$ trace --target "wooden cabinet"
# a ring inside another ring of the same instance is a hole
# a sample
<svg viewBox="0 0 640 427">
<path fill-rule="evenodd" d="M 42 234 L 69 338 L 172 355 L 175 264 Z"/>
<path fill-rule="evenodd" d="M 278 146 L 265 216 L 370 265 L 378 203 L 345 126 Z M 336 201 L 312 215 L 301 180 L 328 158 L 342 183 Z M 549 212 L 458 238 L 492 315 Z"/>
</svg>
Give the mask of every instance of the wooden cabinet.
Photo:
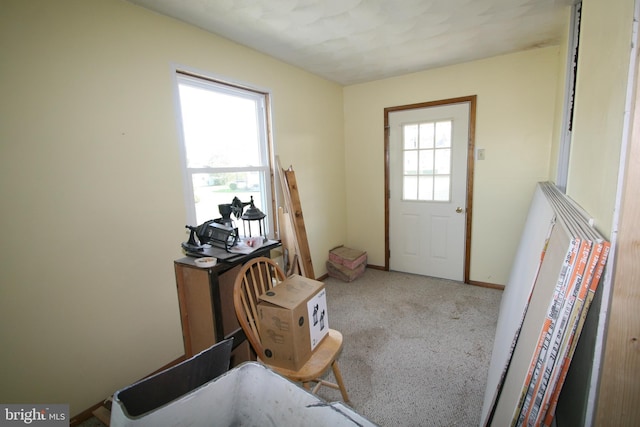
<svg viewBox="0 0 640 427">
<path fill-rule="evenodd" d="M 234 348 L 231 359 L 231 368 L 245 361 L 255 360 L 255 356 L 237 320 L 233 303 L 233 286 L 237 275 L 242 265 L 250 259 L 259 256 L 270 256 L 272 250 L 281 245 L 277 243 L 260 248 L 249 255 L 241 256 L 230 261 L 222 261 L 210 268 L 200 268 L 194 263 L 195 258 L 187 257 L 176 260 L 174 264 L 185 351 L 185 356 L 188 358 L 202 351 L 225 338 L 234 336 Z"/>
</svg>

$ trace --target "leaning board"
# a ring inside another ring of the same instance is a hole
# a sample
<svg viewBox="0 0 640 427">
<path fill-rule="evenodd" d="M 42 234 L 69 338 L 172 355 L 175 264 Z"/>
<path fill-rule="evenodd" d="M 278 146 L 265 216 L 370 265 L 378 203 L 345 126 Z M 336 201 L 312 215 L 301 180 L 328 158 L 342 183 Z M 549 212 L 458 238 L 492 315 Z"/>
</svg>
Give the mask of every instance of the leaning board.
<svg viewBox="0 0 640 427">
<path fill-rule="evenodd" d="M 538 342 L 538 338 L 544 326 L 547 309 L 556 287 L 558 278 L 563 268 L 565 257 L 571 249 L 571 239 L 567 232 L 561 227 L 554 227 L 547 248 L 531 298 L 522 327 L 518 341 L 514 351 L 509 369 L 500 398 L 498 402 L 492 424 L 496 426 L 503 426 L 510 425 L 520 401 L 521 395 Z"/>
<path fill-rule="evenodd" d="M 535 194 L 507 289 L 503 296 L 480 424 L 487 426 L 551 425 L 559 395 L 589 307 L 605 266 L 610 245 L 589 224 L 584 212 L 551 183 L 540 183 Z M 534 258 L 545 235 L 548 239 L 539 259 Z M 550 232 L 543 233 L 544 225 L 549 219 L 549 208 L 552 212 Z M 532 287 L 528 284 L 533 274 L 535 278 Z"/>
<path fill-rule="evenodd" d="M 541 260 L 544 254 L 549 236 L 555 224 L 555 215 L 541 188 L 537 186 L 534 193 L 525 225 L 516 254 L 508 282 L 503 293 L 487 381 L 487 389 L 483 406 L 481 418 L 483 425 L 487 419 L 500 391 L 506 372 L 526 311 L 534 284 L 540 268 Z"/>
</svg>

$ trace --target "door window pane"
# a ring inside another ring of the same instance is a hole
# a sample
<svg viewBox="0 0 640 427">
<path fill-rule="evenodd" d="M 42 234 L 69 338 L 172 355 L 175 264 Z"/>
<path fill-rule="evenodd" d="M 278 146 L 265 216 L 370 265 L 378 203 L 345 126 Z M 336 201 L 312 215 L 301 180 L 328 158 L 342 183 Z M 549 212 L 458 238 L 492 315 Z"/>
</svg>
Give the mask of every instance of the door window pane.
<svg viewBox="0 0 640 427">
<path fill-rule="evenodd" d="M 435 176 L 434 179 L 434 196 L 433 200 L 438 201 L 449 201 L 450 197 L 450 176 Z"/>
<path fill-rule="evenodd" d="M 432 201 L 450 201 L 451 161 L 452 123 L 449 119 L 445 121 L 416 123 L 403 125 L 403 200 Z"/>
<path fill-rule="evenodd" d="M 434 172 L 439 175 L 446 174 L 450 174 L 451 162 L 451 149 L 440 149 L 435 151 L 435 163 Z"/>
<path fill-rule="evenodd" d="M 416 176 L 405 176 L 403 180 L 403 200 L 417 200 L 418 190 L 418 180 Z"/>
<path fill-rule="evenodd" d="M 416 175 L 418 170 L 418 151 L 404 151 L 404 175 Z"/>
<path fill-rule="evenodd" d="M 435 124 L 432 122 L 420 124 L 419 128 L 420 132 L 420 148 L 425 149 L 434 148 L 434 139 L 435 137 L 434 132 L 434 128 Z"/>
<path fill-rule="evenodd" d="M 434 172 L 434 150 L 420 150 L 420 175 L 432 175 Z"/>
<path fill-rule="evenodd" d="M 440 148 L 451 147 L 451 137 L 452 121 L 442 121 L 435 124 L 435 144 L 436 148 Z"/>
<path fill-rule="evenodd" d="M 418 125 L 408 125 L 404 127 L 404 133 L 403 137 L 404 143 L 404 149 L 407 150 L 414 149 L 418 147 L 418 129 L 419 129 Z"/>
</svg>

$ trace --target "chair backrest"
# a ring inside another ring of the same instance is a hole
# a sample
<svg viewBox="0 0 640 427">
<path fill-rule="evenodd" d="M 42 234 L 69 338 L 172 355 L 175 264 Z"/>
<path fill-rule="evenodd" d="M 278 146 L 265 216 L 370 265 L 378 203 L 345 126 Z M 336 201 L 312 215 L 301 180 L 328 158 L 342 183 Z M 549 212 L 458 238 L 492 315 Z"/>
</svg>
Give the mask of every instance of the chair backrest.
<svg viewBox="0 0 640 427">
<path fill-rule="evenodd" d="M 286 276 L 280 266 L 271 259 L 266 257 L 257 257 L 244 264 L 239 273 L 235 281 L 233 294 L 234 298 L 234 307 L 239 322 L 246 336 L 258 357 L 263 357 L 263 348 L 261 342 L 257 321 L 257 305 L 259 301 L 259 296 L 263 294 L 284 280 Z"/>
</svg>

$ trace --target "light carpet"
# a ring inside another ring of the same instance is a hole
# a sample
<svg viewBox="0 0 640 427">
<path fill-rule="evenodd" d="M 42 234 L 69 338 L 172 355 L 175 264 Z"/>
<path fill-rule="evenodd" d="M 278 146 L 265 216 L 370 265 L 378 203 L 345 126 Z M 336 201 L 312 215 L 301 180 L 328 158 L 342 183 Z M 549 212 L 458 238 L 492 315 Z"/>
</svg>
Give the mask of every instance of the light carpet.
<svg viewBox="0 0 640 427">
<path fill-rule="evenodd" d="M 498 313 L 502 291 L 459 283 L 452 281 L 402 273 L 367 269 L 364 275 L 353 282 L 346 283 L 333 278 L 326 279 L 329 326 L 343 333 L 344 346 L 339 362 L 353 408 L 371 421 L 382 426 L 475 426 L 479 424 Z M 329 401 L 341 400 L 339 392 L 323 386 L 318 395 Z"/>
</svg>

